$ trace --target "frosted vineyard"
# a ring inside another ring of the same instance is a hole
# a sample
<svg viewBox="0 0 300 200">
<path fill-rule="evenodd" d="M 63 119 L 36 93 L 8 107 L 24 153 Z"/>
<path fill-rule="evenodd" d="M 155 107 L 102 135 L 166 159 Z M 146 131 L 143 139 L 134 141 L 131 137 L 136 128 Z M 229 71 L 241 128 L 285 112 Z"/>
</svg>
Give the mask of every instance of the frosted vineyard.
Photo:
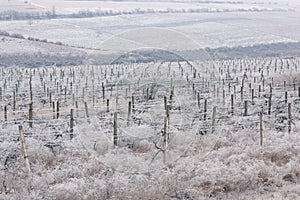
<svg viewBox="0 0 300 200">
<path fill-rule="evenodd" d="M 22 68 L 18 67 L 0 68 L 0 95 L 1 115 L 0 146 L 1 155 L 0 199 L 137 199 L 191 199 L 226 198 L 230 199 L 275 198 L 299 198 L 300 162 L 299 127 L 300 109 L 300 58 L 254 58 L 250 59 L 232 60 L 163 62 L 135 64 L 120 64 L 96 66 Z"/>
</svg>

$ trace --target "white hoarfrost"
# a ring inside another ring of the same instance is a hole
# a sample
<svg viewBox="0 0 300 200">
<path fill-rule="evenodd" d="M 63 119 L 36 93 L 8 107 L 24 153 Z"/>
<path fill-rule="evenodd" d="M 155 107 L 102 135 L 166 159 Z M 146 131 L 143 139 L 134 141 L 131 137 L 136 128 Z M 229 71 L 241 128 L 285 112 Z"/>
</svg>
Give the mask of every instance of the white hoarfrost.
<svg viewBox="0 0 300 200">
<path fill-rule="evenodd" d="M 1 154 L 0 199 L 299 199 L 300 172 L 299 117 L 300 103 L 298 94 L 299 80 L 299 58 L 254 58 L 252 59 L 186 62 L 182 61 L 171 63 L 124 64 L 120 65 L 35 68 L 1 68 L 1 85 L 0 148 Z M 31 173 L 27 172 L 18 126 L 23 126 Z M 33 105 L 33 128 L 29 127 L 29 113 L 30 94 L 28 90 L 30 77 L 32 81 Z M 259 111 L 263 113 L 263 145 L 261 146 Z M 271 114 L 268 116 L 269 83 L 272 87 L 272 99 Z M 289 117 L 287 104 L 291 102 L 291 132 L 288 132 Z M 117 138 L 114 137 L 114 113 L 117 113 Z M 74 127 L 72 133 L 70 125 L 71 121 L 70 109 L 73 109 Z M 167 121 L 164 103 L 164 95 L 169 109 L 169 117 Z M 128 114 L 128 103 L 134 96 L 134 105 Z M 244 100 L 248 100 L 248 112 L 245 117 Z M 217 105 L 214 127 L 212 110 Z M 3 114 L 5 105 L 8 111 L 6 121 Z M 57 118 L 57 101 L 59 101 L 59 117 Z M 105 89 L 105 97 L 103 98 L 102 81 Z M 50 94 L 55 106 L 54 112 L 50 98 Z M 83 102 L 87 102 L 88 116 Z M 285 91 L 289 92 L 285 103 Z M 240 95 L 243 84 L 243 97 Z M 231 96 L 234 101 L 232 110 Z M 208 106 L 204 110 L 205 100 Z M 107 98 L 110 103 L 107 109 Z M 14 106 L 14 96 L 17 100 Z"/>
</svg>

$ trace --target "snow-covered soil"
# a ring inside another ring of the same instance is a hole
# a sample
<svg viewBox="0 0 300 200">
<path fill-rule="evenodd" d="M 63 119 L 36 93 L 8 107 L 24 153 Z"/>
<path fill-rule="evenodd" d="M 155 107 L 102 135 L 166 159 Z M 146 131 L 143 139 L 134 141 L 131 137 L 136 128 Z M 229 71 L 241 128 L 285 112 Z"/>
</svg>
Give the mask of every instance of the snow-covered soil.
<svg viewBox="0 0 300 200">
<path fill-rule="evenodd" d="M 98 8 L 93 4 L 98 4 L 104 10 L 107 5 L 109 10 L 111 4 L 113 11 L 117 9 L 128 11 L 130 6 L 134 11 L 138 7 L 149 9 L 154 5 L 154 10 L 160 9 L 177 8 L 183 8 L 187 10 L 199 6 L 209 6 L 208 10 L 219 9 L 217 12 L 208 12 L 156 13 L 134 14 L 128 14 L 113 16 L 104 16 L 92 18 L 37 20 L 11 21 L 1 21 L 0 26 L 2 31 L 7 31 L 11 33 L 18 33 L 28 37 L 33 37 L 55 42 L 61 42 L 68 45 L 79 47 L 100 49 L 106 52 L 113 52 L 127 50 L 132 50 L 141 47 L 150 47 L 154 48 L 158 46 L 161 48 L 176 50 L 196 49 L 208 47 L 212 48 L 223 47 L 249 46 L 257 44 L 275 43 L 282 42 L 295 42 L 300 41 L 298 33 L 300 29 L 299 22 L 300 16 L 298 7 L 293 4 L 278 2 L 269 2 L 234 3 L 230 2 L 224 3 L 213 3 L 179 2 L 175 3 L 167 2 L 136 2 L 132 1 L 128 2 L 94 1 L 58 1 L 54 3 L 53 1 L 29 1 L 36 4 L 40 4 L 47 7 L 50 12 L 53 6 L 59 11 L 60 8 L 67 9 L 69 4 L 83 8 L 81 5 L 91 6 L 91 8 Z M 264 11 L 257 7 L 265 7 Z M 284 10 L 276 10 L 277 7 Z M 240 6 L 243 8 L 235 8 Z"/>
<path fill-rule="evenodd" d="M 300 87 L 299 58 L 282 59 L 278 58 L 253 58 L 255 59 L 200 61 L 191 62 L 185 61 L 168 63 L 162 62 L 138 64 L 125 64 L 101 66 L 54 67 L 30 69 L 26 68 L 1 68 L 1 110 L 0 123 L 1 176 L 0 195 L 1 199 L 298 199 L 300 195 L 299 190 L 300 176 L 299 159 L 300 103 L 298 87 Z M 19 126 L 23 126 L 31 173 L 27 171 L 19 135 Z M 29 120 L 30 91 L 28 90 L 30 77 L 32 81 L 33 119 Z M 71 108 L 73 112 L 75 127 L 71 128 Z M 7 122 L 4 118 L 4 106 L 7 106 Z M 116 123 L 117 139 L 114 135 L 114 127 Z M 288 114 L 288 105 L 291 105 L 291 115 Z M 271 94 L 271 109 L 269 114 L 270 92 Z M 245 114 L 245 101 L 249 103 Z M 33 122 L 33 127 L 29 128 L 29 122 Z M 168 118 L 165 105 L 169 110 Z M 118 116 L 115 122 L 114 113 Z M 107 108 L 107 98 L 110 104 Z M 262 122 L 259 114 L 262 113 Z"/>
<path fill-rule="evenodd" d="M 97 10 L 113 12 L 127 11 L 127 12 L 139 10 L 144 11 L 156 11 L 179 10 L 204 9 L 210 11 L 226 11 L 242 9 L 247 10 L 247 9 L 260 10 L 282 9 L 286 9 L 295 4 L 287 2 L 284 3 L 280 2 L 276 4 L 269 1 L 261 2 L 258 3 L 254 0 L 246 2 L 239 1 L 233 2 L 235 1 L 205 1 L 207 2 L 201 1 L 150 1 L 108 1 L 96 0 L 92 1 L 72 0 L 65 1 L 61 0 L 30 0 L 25 2 L 23 1 L 13 0 L 6 2 L 3 1 L 0 5 L 4 6 L 18 9 L 19 7 L 23 7 L 37 11 L 37 9 L 42 9 L 46 11 L 52 11 L 54 8 L 57 14 L 69 14 L 76 13 L 82 11 L 97 11 Z"/>
</svg>

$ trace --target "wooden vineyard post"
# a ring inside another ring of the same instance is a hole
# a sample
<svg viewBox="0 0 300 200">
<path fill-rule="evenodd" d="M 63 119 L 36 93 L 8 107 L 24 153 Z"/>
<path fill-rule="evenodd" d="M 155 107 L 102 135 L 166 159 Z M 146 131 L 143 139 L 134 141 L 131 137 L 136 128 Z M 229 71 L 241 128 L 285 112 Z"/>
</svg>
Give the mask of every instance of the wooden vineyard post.
<svg viewBox="0 0 300 200">
<path fill-rule="evenodd" d="M 119 97 L 117 93 L 115 99 L 116 104 L 115 105 L 116 109 L 118 109 L 119 99 Z M 94 106 L 93 105 L 93 107 L 94 107 Z"/>
<path fill-rule="evenodd" d="M 74 121 L 74 111 L 72 108 L 70 111 L 70 139 L 72 140 L 73 139 L 73 135 Z"/>
<path fill-rule="evenodd" d="M 225 106 L 225 90 L 223 90 L 223 106 Z"/>
<path fill-rule="evenodd" d="M 87 102 L 84 102 L 85 108 L 86 117 L 89 118 L 89 114 Z"/>
<path fill-rule="evenodd" d="M 263 113 L 261 112 L 259 113 L 260 117 L 260 146 L 263 147 L 264 134 L 263 133 Z"/>
<path fill-rule="evenodd" d="M 130 124 L 131 108 L 131 101 L 129 101 L 128 106 L 128 111 L 127 122 L 127 126 L 131 125 Z"/>
<path fill-rule="evenodd" d="M 168 125 L 170 122 L 170 115 L 171 105 L 167 105 L 166 116 L 168 119 Z"/>
<path fill-rule="evenodd" d="M 146 100 L 149 100 L 149 88 L 147 88 L 146 91 Z"/>
<path fill-rule="evenodd" d="M 285 104 L 287 104 L 288 98 L 288 93 L 289 92 L 285 91 Z"/>
<path fill-rule="evenodd" d="M 105 89 L 103 81 L 102 83 L 102 91 L 103 103 L 105 100 Z"/>
<path fill-rule="evenodd" d="M 114 128 L 113 139 L 114 147 L 117 147 L 118 143 L 117 127 L 117 114 L 118 113 L 114 112 L 114 120 L 113 125 L 114 123 Z"/>
<path fill-rule="evenodd" d="M 29 105 L 29 127 L 32 128 L 33 126 L 33 106 L 31 102 Z"/>
<path fill-rule="evenodd" d="M 93 97 L 92 95 L 93 109 L 95 106 L 95 96 L 94 83 L 94 78 L 92 81 L 92 93 Z M 117 100 L 116 100 L 116 104 L 118 104 Z M 117 99 L 119 98 L 115 98 Z"/>
<path fill-rule="evenodd" d="M 215 106 L 213 107 L 212 120 L 212 133 L 214 133 L 216 124 L 216 111 L 217 107 Z"/>
<path fill-rule="evenodd" d="M 82 100 L 85 101 L 85 88 L 83 86 L 82 91 Z"/>
<path fill-rule="evenodd" d="M 56 119 L 56 113 L 55 106 L 55 102 L 52 102 L 52 107 L 53 115 L 53 119 Z"/>
<path fill-rule="evenodd" d="M 244 116 L 247 116 L 248 114 L 248 101 L 246 101 L 248 100 L 244 101 Z"/>
<path fill-rule="evenodd" d="M 33 99 L 32 86 L 32 76 L 30 76 L 30 82 L 29 80 L 30 90 L 30 100 L 32 103 Z"/>
<path fill-rule="evenodd" d="M 57 101 L 56 108 L 56 118 L 58 119 L 60 114 L 59 111 L 60 113 L 59 108 L 59 101 Z"/>
<path fill-rule="evenodd" d="M 164 96 L 164 106 L 165 112 L 167 109 L 167 98 L 168 97 Z"/>
<path fill-rule="evenodd" d="M 298 96 L 300 99 L 300 87 L 298 87 Z"/>
<path fill-rule="evenodd" d="M 65 85 L 64 90 L 64 99 L 66 103 L 67 101 L 67 87 Z"/>
<path fill-rule="evenodd" d="M 113 90 L 113 86 L 111 86 L 110 91 L 110 97 L 112 97 Z"/>
<path fill-rule="evenodd" d="M 5 104 L 4 109 L 4 121 L 7 121 L 7 106 Z"/>
<path fill-rule="evenodd" d="M 0 87 L 0 101 L 2 101 L 2 87 Z"/>
<path fill-rule="evenodd" d="M 198 91 L 197 95 L 197 99 L 198 109 L 200 109 L 200 95 Z"/>
<path fill-rule="evenodd" d="M 167 160 L 167 156 L 168 140 L 168 136 L 169 138 L 168 133 L 168 122 L 169 124 L 168 120 L 168 116 L 166 116 L 164 120 L 164 151 L 163 149 L 164 157 L 164 163 L 166 164 Z"/>
<path fill-rule="evenodd" d="M 132 98 L 132 109 L 136 108 L 135 107 L 135 105 L 134 96 L 132 96 L 131 100 Z"/>
<path fill-rule="evenodd" d="M 291 114 L 291 103 L 288 103 L 288 133 L 291 133 L 291 124 L 292 120 L 291 117 L 292 119 Z"/>
<path fill-rule="evenodd" d="M 13 95 L 13 111 L 17 110 L 16 109 L 16 94 L 14 90 Z"/>
<path fill-rule="evenodd" d="M 49 92 L 49 100 L 50 108 L 52 105 L 52 94 L 53 93 Z"/>
<path fill-rule="evenodd" d="M 107 107 L 106 112 L 109 112 L 110 111 L 109 106 L 109 99 L 107 99 Z"/>
<path fill-rule="evenodd" d="M 233 116 L 234 112 L 234 96 L 235 95 L 231 94 L 231 113 Z"/>
<path fill-rule="evenodd" d="M 207 109 L 207 99 L 205 99 L 204 104 L 204 121 L 206 121 Z"/>
<path fill-rule="evenodd" d="M 272 87 L 270 83 L 270 91 L 268 105 L 268 115 L 271 115 L 271 111 L 272 101 Z"/>
<path fill-rule="evenodd" d="M 74 107 L 75 103 L 75 94 L 73 92 L 72 97 L 72 104 Z"/>
<path fill-rule="evenodd" d="M 241 88 L 241 101 L 243 101 L 243 85 Z"/>
<path fill-rule="evenodd" d="M 23 128 L 20 124 L 19 126 L 19 130 L 20 138 L 22 145 L 24 156 L 26 164 L 27 169 L 29 174 L 31 173 L 30 165 L 27 152 L 25 141 Z"/>
</svg>

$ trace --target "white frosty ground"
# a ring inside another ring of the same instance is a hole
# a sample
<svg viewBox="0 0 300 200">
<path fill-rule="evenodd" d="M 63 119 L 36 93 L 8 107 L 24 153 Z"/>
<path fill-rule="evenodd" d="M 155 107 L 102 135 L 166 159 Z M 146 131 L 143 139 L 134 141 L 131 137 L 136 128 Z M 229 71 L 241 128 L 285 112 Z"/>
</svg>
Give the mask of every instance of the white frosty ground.
<svg viewBox="0 0 300 200">
<path fill-rule="evenodd" d="M 195 62 L 193 68 L 185 62 L 136 64 L 128 65 L 61 67 L 29 69 L 21 68 L 6 68 L 1 71 L 1 83 L 5 85 L 5 80 L 13 86 L 19 80 L 17 112 L 11 112 L 11 100 L 14 87 L 9 87 L 4 94 L 1 106 L 8 105 L 9 111 L 9 119 L 6 123 L 1 115 L 0 133 L 1 169 L 0 183 L 1 199 L 298 199 L 300 195 L 299 190 L 300 175 L 299 114 L 299 102 L 298 91 L 294 90 L 293 83 L 299 87 L 299 58 L 286 59 L 276 58 L 255 58 L 250 59 L 218 61 L 212 62 Z M 169 129 L 170 137 L 166 163 L 163 162 L 163 154 L 155 147 L 154 142 L 161 148 L 164 110 L 162 97 L 169 93 L 170 80 L 171 76 L 175 88 L 173 101 L 168 101 L 172 106 Z M 245 81 L 244 98 L 250 101 L 252 96 L 249 90 L 250 82 L 255 90 L 253 104 L 249 104 L 249 116 L 243 117 L 243 104 L 241 106 L 239 88 L 244 72 L 249 76 Z M 27 115 L 29 99 L 27 91 L 30 71 L 32 75 L 35 111 L 33 129 L 28 127 Z M 268 116 L 265 101 L 269 93 L 268 88 L 258 96 L 257 87 L 262 84 L 261 73 L 266 75 L 264 84 L 273 83 L 272 115 Z M 53 101 L 61 100 L 60 119 L 52 119 L 53 113 L 41 83 L 45 83 L 53 93 Z M 19 139 L 18 124 L 23 124 L 32 174 L 28 175 Z M 107 76 L 106 93 L 113 103 L 119 94 L 119 107 L 111 104 L 112 112 L 105 112 L 106 108 L 101 96 L 101 81 L 105 80 L 103 76 Z M 292 102 L 292 132 L 287 134 L 287 121 L 277 122 L 276 120 L 287 116 L 284 95 L 284 90 L 288 91 L 288 102 Z M 131 94 L 136 97 L 135 109 L 130 119 L 130 126 L 127 125 L 127 107 L 129 99 L 125 94 L 125 87 L 127 91 L 131 83 Z M 118 148 L 113 148 L 113 122 L 112 111 L 118 111 Z M 258 111 L 265 110 L 264 121 L 264 147 L 260 146 L 259 120 Z M 74 137 L 71 141 L 69 135 L 69 110 L 72 106 L 75 110 L 75 122 Z M 155 82 L 160 85 L 154 99 L 146 99 L 142 89 L 149 88 Z M 216 132 L 211 133 L 211 115 L 212 105 L 218 105 Z M 230 114 L 230 91 L 233 85 L 237 86 L 234 116 Z M 226 92 L 225 106 L 222 102 L 222 97 L 215 97 L 213 84 Z M 203 119 L 203 100 L 208 99 L 208 130 Z M 201 93 L 201 109 L 197 107 L 196 100 L 191 87 L 194 82 L 196 90 Z M 82 100 L 88 101 L 90 108 L 90 119 L 85 119 Z M 57 83 L 67 87 L 67 101 L 59 88 Z M 76 99 L 80 104 L 78 109 L 72 105 L 72 94 L 76 94 Z M 95 107 L 92 107 L 92 94 L 96 95 Z M 44 145 L 60 144 L 52 150 Z M 199 74 L 194 79 L 192 72 L 196 69 Z M 95 89 L 93 94 L 92 83 L 95 79 Z M 83 97 L 82 88 L 86 88 L 85 92 Z M 206 129 L 208 134 L 201 135 Z M 181 68 L 185 74 L 181 77 Z M 73 81 L 72 90 L 69 81 Z M 282 84 L 285 79 L 286 89 Z M 136 86 L 140 79 L 142 84 Z M 121 79 L 115 76 L 120 73 Z M 210 79 L 209 83 L 202 80 Z M 41 100 L 46 100 L 45 106 Z M 62 134 L 62 138 L 56 136 Z M 114 90 L 110 91 L 112 85 Z"/>
<path fill-rule="evenodd" d="M 218 139 L 213 135 L 199 136 L 188 148 L 186 152 L 180 159 L 165 166 L 158 162 L 149 165 L 147 154 L 154 150 L 149 148 L 147 143 L 143 143 L 137 149 L 131 150 L 127 148 L 112 149 L 102 158 L 99 153 L 91 153 L 84 148 L 79 136 L 74 141 L 64 142 L 63 149 L 52 152 L 42 145 L 40 141 L 28 138 L 27 143 L 33 172 L 28 178 L 22 156 L 20 155 L 7 166 L 9 170 L 6 179 L 9 194 L 1 194 L 1 199 L 117 199 L 205 199 L 209 198 L 236 199 L 299 199 L 299 158 L 300 148 L 298 142 L 300 138 L 297 133 L 287 134 L 270 131 L 266 132 L 265 148 L 260 148 L 256 129 L 246 129 L 238 131 L 225 130 L 218 134 Z M 2 142 L 1 149 L 7 152 L 20 151 L 19 144 Z M 212 140 L 216 143 L 210 151 L 203 151 Z M 100 133 L 89 130 L 91 134 L 96 135 Z M 85 128 L 90 126 L 82 124 Z M 247 123 L 244 119 L 242 123 Z M 103 142 L 104 146 L 108 144 Z"/>
<path fill-rule="evenodd" d="M 157 43 L 162 44 L 172 40 L 172 50 L 186 50 L 187 46 L 175 37 L 166 39 L 158 34 L 151 37 L 137 45 L 135 38 L 141 35 L 144 28 L 160 28 L 182 33 L 195 42 L 198 46 L 188 46 L 189 50 L 208 47 L 212 48 L 223 47 L 250 46 L 257 44 L 265 44 L 283 42 L 295 42 L 300 41 L 299 34 L 299 3 L 292 1 L 250 1 L 235 3 L 211 3 L 183 2 L 185 3 L 159 2 L 146 3 L 140 2 L 125 2 L 85 1 L 47 1 L 32 1 L 33 3 L 38 4 L 50 11 L 53 5 L 57 4 L 56 9 L 59 10 L 67 7 L 70 12 L 72 11 L 72 6 L 77 7 L 85 5 L 90 8 L 112 9 L 112 12 L 123 11 L 131 11 L 139 8 L 142 10 L 152 9 L 155 11 L 173 9 L 183 9 L 188 10 L 195 7 L 199 9 L 203 7 L 213 13 L 191 13 L 187 12 L 179 13 L 156 13 L 136 14 L 77 19 L 61 19 L 22 21 L 0 21 L 1 30 L 11 33 L 17 33 L 22 34 L 26 37 L 33 37 L 50 41 L 57 42 L 78 47 L 91 48 L 96 48 L 107 52 L 111 52 L 121 51 L 120 46 L 129 49 L 133 49 L 137 46 L 147 46 L 151 41 L 147 40 L 155 38 Z M 165 47 L 169 45 L 165 43 Z"/>
</svg>

